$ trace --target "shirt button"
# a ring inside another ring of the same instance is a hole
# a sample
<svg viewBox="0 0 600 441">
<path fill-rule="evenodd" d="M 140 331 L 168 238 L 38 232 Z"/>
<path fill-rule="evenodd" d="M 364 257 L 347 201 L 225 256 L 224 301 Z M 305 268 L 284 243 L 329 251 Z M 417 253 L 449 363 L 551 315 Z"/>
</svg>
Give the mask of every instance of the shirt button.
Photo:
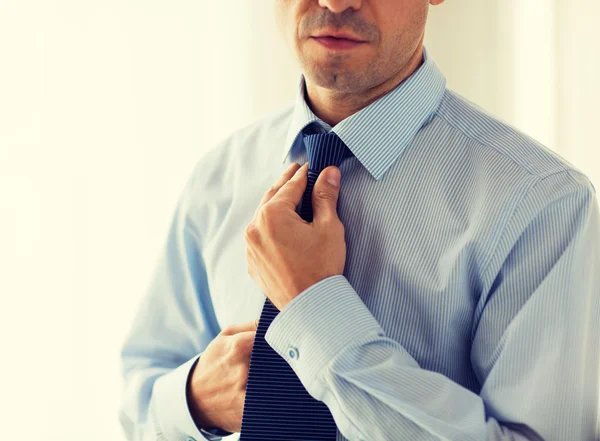
<svg viewBox="0 0 600 441">
<path fill-rule="evenodd" d="M 294 346 L 291 346 L 291 344 L 288 348 L 288 354 L 290 358 L 295 360 L 299 358 L 299 353 L 298 349 Z"/>
</svg>

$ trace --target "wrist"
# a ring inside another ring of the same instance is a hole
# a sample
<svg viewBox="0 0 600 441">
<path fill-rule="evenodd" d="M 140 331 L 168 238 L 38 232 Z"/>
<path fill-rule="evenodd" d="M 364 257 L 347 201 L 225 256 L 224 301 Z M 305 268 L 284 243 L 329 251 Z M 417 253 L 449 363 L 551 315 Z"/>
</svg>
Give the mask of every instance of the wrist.
<svg viewBox="0 0 600 441">
<path fill-rule="evenodd" d="M 208 417 L 208 414 L 202 411 L 199 405 L 200 400 L 195 397 L 192 388 L 191 378 L 193 378 L 194 371 L 198 363 L 196 363 L 191 372 L 187 383 L 186 392 L 189 410 L 193 420 L 200 433 L 209 441 L 216 441 L 220 440 L 224 436 L 232 435 L 232 432 L 229 432 L 215 426 Z"/>
<path fill-rule="evenodd" d="M 193 379 L 196 385 L 199 379 L 195 378 L 197 375 L 195 372 L 199 364 L 199 360 L 192 368 L 186 386 L 186 393 L 189 410 L 193 420 L 197 427 L 202 430 L 208 431 L 216 428 L 213 423 L 209 420 L 208 416 L 202 409 L 199 397 L 194 393 L 193 382 Z"/>
</svg>

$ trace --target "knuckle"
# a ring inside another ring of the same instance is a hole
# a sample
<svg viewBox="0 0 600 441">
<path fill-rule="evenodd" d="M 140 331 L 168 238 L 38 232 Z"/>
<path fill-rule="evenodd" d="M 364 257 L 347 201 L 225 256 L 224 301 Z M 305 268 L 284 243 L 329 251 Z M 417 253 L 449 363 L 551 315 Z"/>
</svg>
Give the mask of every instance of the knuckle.
<svg viewBox="0 0 600 441">
<path fill-rule="evenodd" d="M 228 325 L 222 329 L 221 334 L 224 335 L 231 335 L 235 334 L 235 329 L 233 325 Z"/>
<path fill-rule="evenodd" d="M 268 201 L 265 205 L 263 205 L 257 213 L 256 220 L 256 224 L 261 226 L 264 224 L 265 220 L 268 216 L 268 212 L 269 208 L 267 208 L 271 205 Z"/>
<path fill-rule="evenodd" d="M 244 231 L 244 237 L 246 241 L 250 243 L 254 243 L 258 238 L 258 230 L 255 224 L 251 223 L 246 226 L 246 227 Z"/>
<path fill-rule="evenodd" d="M 277 213 L 279 209 L 276 204 L 271 203 L 267 203 L 263 208 L 259 216 L 259 222 L 263 229 L 268 232 L 272 231 L 272 230 L 275 225 L 277 217 Z"/>
<path fill-rule="evenodd" d="M 230 345 L 231 351 L 237 355 L 244 351 L 245 347 L 245 343 L 242 338 L 237 337 L 232 339 L 232 341 Z"/>
<path fill-rule="evenodd" d="M 337 240 L 345 240 L 345 228 L 342 222 L 336 217 L 332 215 L 333 216 L 328 216 L 322 221 L 325 225 L 326 229 L 325 234 L 326 238 L 331 238 Z"/>
<path fill-rule="evenodd" d="M 270 202 L 264 205 L 262 209 L 262 218 L 264 219 L 268 219 L 268 218 L 273 216 L 273 215 L 277 210 L 277 204 L 276 204 L 271 201 Z"/>
<path fill-rule="evenodd" d="M 345 229 L 345 228 L 338 216 L 332 213 L 322 214 L 322 221 L 327 225 L 327 229 L 329 234 L 343 234 Z"/>
<path fill-rule="evenodd" d="M 326 190 L 319 188 L 317 189 L 313 189 L 313 193 L 318 199 L 325 200 L 332 200 L 334 199 L 334 195 L 330 192 Z"/>
</svg>

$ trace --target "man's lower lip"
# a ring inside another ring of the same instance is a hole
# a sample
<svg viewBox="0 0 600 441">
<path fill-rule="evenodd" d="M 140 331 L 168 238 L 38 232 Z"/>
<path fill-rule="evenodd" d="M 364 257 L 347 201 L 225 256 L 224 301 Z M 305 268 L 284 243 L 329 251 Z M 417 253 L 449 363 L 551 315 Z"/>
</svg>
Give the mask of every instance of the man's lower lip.
<svg viewBox="0 0 600 441">
<path fill-rule="evenodd" d="M 336 50 L 351 49 L 359 46 L 366 42 L 339 38 L 329 37 L 312 37 L 316 42 L 329 49 Z"/>
</svg>

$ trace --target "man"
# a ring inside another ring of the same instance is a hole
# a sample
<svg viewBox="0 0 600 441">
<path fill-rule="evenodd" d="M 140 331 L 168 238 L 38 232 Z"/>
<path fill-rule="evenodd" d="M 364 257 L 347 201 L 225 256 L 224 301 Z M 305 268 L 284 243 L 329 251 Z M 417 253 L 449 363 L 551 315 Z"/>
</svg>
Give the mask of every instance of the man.
<svg viewBox="0 0 600 441">
<path fill-rule="evenodd" d="M 243 440 L 331 439 L 356 441 L 403 440 L 502 440 L 591 441 L 598 438 L 598 404 L 600 345 L 600 223 L 596 191 L 588 179 L 564 159 L 445 88 L 444 77 L 422 45 L 428 7 L 444 0 L 275 0 L 278 24 L 303 68 L 296 101 L 228 137 L 199 161 L 179 201 L 161 261 L 122 352 L 126 385 L 120 418 L 129 439 L 202 440 L 240 432 Z M 297 400 L 312 400 L 308 418 L 303 404 L 288 412 Z M 313 168 L 335 148 L 337 159 Z"/>
</svg>

